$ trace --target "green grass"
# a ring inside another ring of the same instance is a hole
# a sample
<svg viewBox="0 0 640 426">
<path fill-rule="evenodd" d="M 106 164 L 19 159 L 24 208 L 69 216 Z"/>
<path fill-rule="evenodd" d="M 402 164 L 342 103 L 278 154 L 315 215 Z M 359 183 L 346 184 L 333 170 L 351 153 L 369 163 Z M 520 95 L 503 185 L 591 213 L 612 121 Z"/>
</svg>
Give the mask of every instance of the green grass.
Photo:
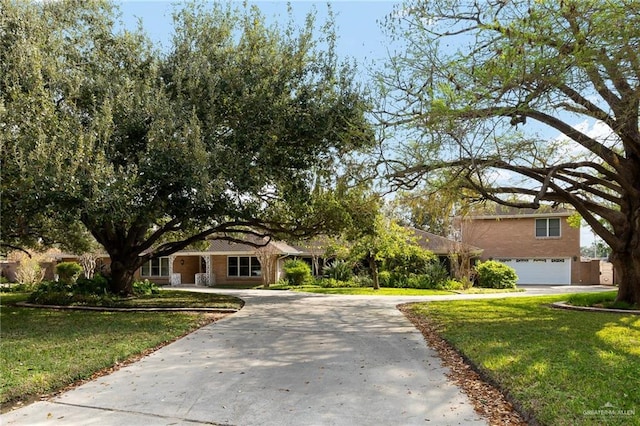
<svg viewBox="0 0 640 426">
<path fill-rule="evenodd" d="M 0 296 L 0 402 L 5 410 L 18 401 L 27 401 L 39 395 L 51 393 L 79 380 L 89 378 L 97 371 L 108 368 L 192 331 L 209 322 L 207 314 L 168 312 L 96 312 L 27 308 L 13 306 L 16 302 L 25 301 L 28 294 L 5 293 Z M 178 306 L 241 307 L 242 301 L 233 297 L 178 291 L 164 291 L 154 297 L 143 297 L 137 303 L 146 306 Z M 136 304 L 133 300 L 128 302 L 129 307 Z"/>
<path fill-rule="evenodd" d="M 372 287 L 325 288 L 317 286 L 301 286 L 299 287 L 287 285 L 283 286 L 279 285 L 275 286 L 268 287 L 273 290 L 284 289 L 300 292 L 307 292 L 325 294 L 356 295 L 398 296 L 421 296 L 450 295 L 459 293 L 468 294 L 474 294 L 497 293 L 514 292 L 525 291 L 520 289 L 506 289 L 500 290 L 496 289 L 474 288 L 466 290 L 458 290 L 454 291 L 446 290 L 421 289 L 401 288 L 381 288 L 375 291 Z"/>
<path fill-rule="evenodd" d="M 370 287 L 338 288 L 325 288 L 317 286 L 302 286 L 298 287 L 292 286 L 287 286 L 286 289 L 299 292 L 306 292 L 324 294 L 357 295 L 395 296 L 420 296 L 443 295 L 450 295 L 455 293 L 445 290 L 429 290 L 415 289 L 393 288 L 381 288 L 377 291 Z M 271 288 L 276 286 L 270 286 Z"/>
<path fill-rule="evenodd" d="M 617 291 L 608 291 L 610 292 L 588 293 L 583 293 L 571 295 L 566 299 L 568 303 L 575 306 L 594 307 L 621 309 L 637 309 L 639 308 L 624 302 L 616 302 L 615 300 L 617 296 Z"/>
<path fill-rule="evenodd" d="M 436 324 L 441 335 L 504 390 L 522 407 L 543 425 L 640 425 L 640 317 L 629 314 L 611 314 L 561 310 L 550 308 L 549 303 L 564 300 L 567 296 L 548 296 L 466 301 L 421 303 L 413 305 L 414 312 L 428 317 Z M 618 410 L 633 410 L 622 414 Z"/>
</svg>

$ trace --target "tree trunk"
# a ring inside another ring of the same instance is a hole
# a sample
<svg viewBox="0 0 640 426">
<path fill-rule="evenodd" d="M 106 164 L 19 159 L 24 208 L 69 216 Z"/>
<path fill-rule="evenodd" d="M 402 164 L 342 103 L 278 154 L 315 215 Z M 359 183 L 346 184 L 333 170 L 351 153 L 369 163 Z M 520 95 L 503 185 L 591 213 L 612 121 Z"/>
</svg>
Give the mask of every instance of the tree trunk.
<svg viewBox="0 0 640 426">
<path fill-rule="evenodd" d="M 380 289 L 378 274 L 378 266 L 374 256 L 369 256 L 369 265 L 373 282 L 373 289 L 377 290 Z"/>
<path fill-rule="evenodd" d="M 135 272 L 140 266 L 140 262 L 136 253 L 134 255 L 118 257 L 111 256 L 111 263 L 110 267 L 111 271 L 111 278 L 110 289 L 115 294 L 126 296 L 133 294 L 133 285 Z"/>
<path fill-rule="evenodd" d="M 612 252 L 611 259 L 619 285 L 618 293 L 616 301 L 628 303 L 640 307 L 640 248 L 628 252 Z"/>
</svg>

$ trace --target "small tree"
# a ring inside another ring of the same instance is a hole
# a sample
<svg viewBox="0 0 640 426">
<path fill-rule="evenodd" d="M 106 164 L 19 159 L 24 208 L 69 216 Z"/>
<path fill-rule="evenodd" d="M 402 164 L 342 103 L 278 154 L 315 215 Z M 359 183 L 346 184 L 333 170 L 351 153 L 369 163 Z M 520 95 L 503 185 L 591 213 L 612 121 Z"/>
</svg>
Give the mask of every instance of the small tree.
<svg viewBox="0 0 640 426">
<path fill-rule="evenodd" d="M 258 247 L 255 249 L 254 254 L 260 263 L 261 267 L 261 275 L 264 288 L 268 288 L 273 281 L 274 272 L 277 264 L 277 257 L 280 252 L 275 246 L 269 244 L 264 246 Z"/>
<path fill-rule="evenodd" d="M 98 261 L 101 257 L 98 253 L 94 251 L 95 252 L 91 252 L 83 253 L 79 258 L 79 262 L 82 267 L 85 278 L 92 279 L 96 271 Z"/>
<path fill-rule="evenodd" d="M 36 255 L 29 256 L 22 255 L 16 270 L 16 280 L 22 284 L 29 288 L 33 288 L 40 284 L 44 278 L 45 274 L 45 270 L 40 266 L 41 257 Z"/>
</svg>

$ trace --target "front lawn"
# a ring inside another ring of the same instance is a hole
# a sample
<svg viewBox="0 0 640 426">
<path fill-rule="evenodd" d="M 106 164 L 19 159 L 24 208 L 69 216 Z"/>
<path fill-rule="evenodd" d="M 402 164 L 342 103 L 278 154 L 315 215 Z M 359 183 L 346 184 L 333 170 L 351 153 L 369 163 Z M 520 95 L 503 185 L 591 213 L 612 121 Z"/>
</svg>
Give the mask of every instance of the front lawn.
<svg viewBox="0 0 640 426">
<path fill-rule="evenodd" d="M 546 425 L 640 425 L 640 341 L 640 317 L 633 315 L 570 311 L 550 308 L 549 303 L 564 300 L 568 296 L 549 296 L 480 300 L 419 303 L 412 305 L 413 313 L 429 318 L 440 334 L 444 338 L 508 394 L 519 405 L 540 423 Z"/>
<path fill-rule="evenodd" d="M 98 371 L 120 364 L 151 349 L 168 343 L 212 321 L 216 317 L 203 313 L 153 312 L 94 312 L 16 307 L 14 303 L 26 300 L 28 294 L 2 293 L 0 300 L 0 346 L 0 403 L 4 412 L 18 401 L 27 401 L 41 395 L 51 393 L 79 380 L 90 378 Z M 147 307 L 152 306 L 238 308 L 242 307 L 242 301 L 234 297 L 179 291 L 164 291 L 157 295 L 127 301 L 127 306 L 141 305 Z"/>
<path fill-rule="evenodd" d="M 415 289 L 401 288 L 382 288 L 375 290 L 371 287 L 350 287 L 328 288 L 317 286 L 270 286 L 269 288 L 274 290 L 281 289 L 286 289 L 298 292 L 306 292 L 324 294 L 357 295 L 395 296 L 420 296 L 443 295 L 450 295 L 455 293 L 447 290 Z"/>
<path fill-rule="evenodd" d="M 395 296 L 425 296 L 463 294 L 474 294 L 497 293 L 514 292 L 525 291 L 520 289 L 500 289 L 472 288 L 468 290 L 458 290 L 454 291 L 446 290 L 421 289 L 405 288 L 389 288 L 383 287 L 376 291 L 371 287 L 352 287 L 328 288 L 317 286 L 276 286 L 268 287 L 273 290 L 282 289 L 286 289 L 299 292 L 307 292 L 323 294 L 358 295 Z"/>
</svg>

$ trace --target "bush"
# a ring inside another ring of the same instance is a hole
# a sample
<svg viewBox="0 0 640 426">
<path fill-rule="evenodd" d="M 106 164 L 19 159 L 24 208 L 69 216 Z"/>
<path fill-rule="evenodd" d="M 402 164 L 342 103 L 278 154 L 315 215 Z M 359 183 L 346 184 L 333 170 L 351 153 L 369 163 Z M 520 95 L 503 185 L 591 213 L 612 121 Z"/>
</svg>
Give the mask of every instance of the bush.
<svg viewBox="0 0 640 426">
<path fill-rule="evenodd" d="M 515 288 L 516 284 L 518 278 L 514 269 L 500 262 L 494 261 L 484 261 L 475 266 L 478 277 L 478 283 L 479 287 L 500 289 Z"/>
<path fill-rule="evenodd" d="M 285 261 L 284 266 L 285 276 L 291 285 L 299 286 L 307 284 L 310 284 L 313 280 L 310 267 L 305 261 L 294 259 Z"/>
<path fill-rule="evenodd" d="M 348 262 L 341 260 L 336 260 L 326 265 L 323 269 L 323 275 L 329 278 L 341 281 L 348 281 L 353 275 L 353 271 L 351 266 Z"/>
<path fill-rule="evenodd" d="M 92 279 L 82 277 L 77 280 L 74 288 L 74 292 L 82 294 L 90 294 L 101 295 L 109 293 L 109 282 L 105 277 L 98 273 L 96 273 Z"/>
<path fill-rule="evenodd" d="M 66 284 L 74 284 L 80 275 L 82 273 L 83 269 L 81 265 L 75 262 L 62 262 L 57 264 L 55 268 L 56 272 L 59 276 L 59 280 Z"/>
<path fill-rule="evenodd" d="M 133 291 L 134 295 L 145 295 L 158 294 L 160 291 L 159 287 L 154 283 L 146 279 L 143 281 L 137 281 L 133 283 Z"/>
<path fill-rule="evenodd" d="M 391 284 L 391 280 L 392 276 L 391 272 L 387 271 L 381 271 L 378 273 L 378 277 L 379 285 L 382 287 L 393 287 Z"/>
</svg>

